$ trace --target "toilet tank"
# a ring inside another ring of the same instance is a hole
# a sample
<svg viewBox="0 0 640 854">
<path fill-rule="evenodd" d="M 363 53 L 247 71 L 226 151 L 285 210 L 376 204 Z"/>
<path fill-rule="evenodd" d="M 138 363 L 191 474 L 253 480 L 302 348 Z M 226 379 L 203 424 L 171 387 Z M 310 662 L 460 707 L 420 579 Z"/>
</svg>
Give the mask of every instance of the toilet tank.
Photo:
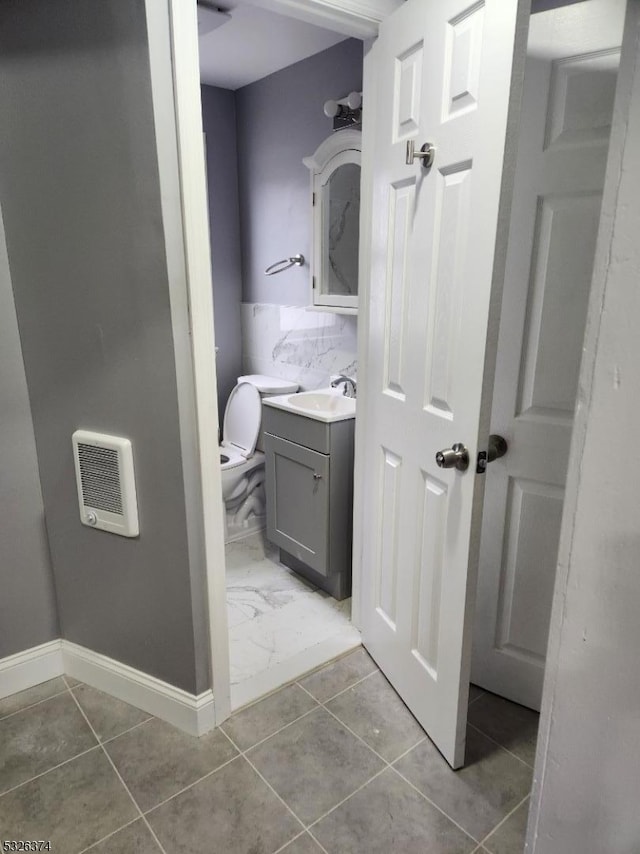
<svg viewBox="0 0 640 854">
<path fill-rule="evenodd" d="M 255 374 L 238 377 L 237 383 L 245 382 L 249 383 L 257 388 L 262 398 L 273 396 L 296 393 L 299 388 L 299 384 L 279 378 L 266 375 Z M 264 447 L 262 430 L 260 430 L 256 446 L 257 450 L 263 451 Z"/>
</svg>

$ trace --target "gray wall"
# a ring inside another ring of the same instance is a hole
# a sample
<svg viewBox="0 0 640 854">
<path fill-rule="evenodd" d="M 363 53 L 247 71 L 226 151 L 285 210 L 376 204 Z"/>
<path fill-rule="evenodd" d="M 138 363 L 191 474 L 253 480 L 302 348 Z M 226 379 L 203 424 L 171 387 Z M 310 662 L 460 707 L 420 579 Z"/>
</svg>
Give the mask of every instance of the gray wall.
<svg viewBox="0 0 640 854">
<path fill-rule="evenodd" d="M 276 277 L 265 278 L 264 269 L 273 262 L 299 252 L 309 258 L 311 241 L 310 174 L 301 160 L 312 153 L 331 132 L 332 122 L 323 115 L 323 103 L 330 98 L 338 98 L 362 88 L 363 42 L 351 39 L 236 91 L 243 278 L 243 298 L 245 302 L 309 305 L 309 266 L 292 269 Z"/>
<path fill-rule="evenodd" d="M 55 596 L 47 542 L 33 428 L 6 251 L 2 217 L 0 212 L 0 517 L 3 521 L 0 539 L 0 659 L 23 650 L 54 639 L 58 636 Z"/>
<path fill-rule="evenodd" d="M 640 849 L 640 813 L 638 806 L 640 755 L 640 679 L 638 674 L 640 579 L 640 457 L 637 452 L 637 435 L 640 418 L 640 288 L 640 194 L 640 3 L 630 2 L 623 45 L 591 299 L 568 478 L 545 686 L 527 850 L 540 854 L 632 854 Z"/>
<path fill-rule="evenodd" d="M 191 691 L 205 690 L 195 671 L 196 644 L 192 613 L 174 355 L 154 133 L 144 0 L 5 0 L 0 6 L 0 113 L 4 120 L 0 141 L 0 196 L 33 419 L 63 637 Z M 128 436 L 133 441 L 140 514 L 141 537 L 130 540 L 80 525 L 71 449 L 71 433 L 79 427 Z"/>
<path fill-rule="evenodd" d="M 235 92 L 209 86 L 201 86 L 203 128 L 206 136 L 206 149 L 211 253 L 216 345 L 218 349 L 216 360 L 219 415 L 222 420 L 227 399 L 242 370 L 242 355 L 240 306 L 242 298 L 242 284 L 239 215 Z"/>
</svg>

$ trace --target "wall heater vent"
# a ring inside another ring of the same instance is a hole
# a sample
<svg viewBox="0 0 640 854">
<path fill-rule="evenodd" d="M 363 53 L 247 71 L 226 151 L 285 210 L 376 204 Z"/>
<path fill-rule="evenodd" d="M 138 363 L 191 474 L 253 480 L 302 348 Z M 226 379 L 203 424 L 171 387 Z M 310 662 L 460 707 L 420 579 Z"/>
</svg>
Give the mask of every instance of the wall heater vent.
<svg viewBox="0 0 640 854">
<path fill-rule="evenodd" d="M 86 525 L 128 537 L 139 536 L 139 527 L 131 440 L 87 431 L 77 430 L 72 437 L 81 522 Z"/>
</svg>

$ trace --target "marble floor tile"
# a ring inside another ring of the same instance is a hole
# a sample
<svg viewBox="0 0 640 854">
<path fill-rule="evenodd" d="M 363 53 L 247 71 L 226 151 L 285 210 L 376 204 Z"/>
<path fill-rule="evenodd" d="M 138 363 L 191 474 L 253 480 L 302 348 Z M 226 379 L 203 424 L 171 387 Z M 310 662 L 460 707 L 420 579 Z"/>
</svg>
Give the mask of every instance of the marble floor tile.
<svg viewBox="0 0 640 854">
<path fill-rule="evenodd" d="M 228 543 L 225 548 L 227 567 L 227 608 L 230 642 L 231 683 L 235 686 L 268 670 L 333 637 L 350 626 L 350 600 L 338 602 L 277 561 L 277 550 L 266 539 L 262 530 L 241 540 Z"/>
<path fill-rule="evenodd" d="M 538 713 L 490 693 L 486 693 L 469 707 L 468 722 L 509 750 L 533 767 L 535 756 L 539 718 Z"/>
<path fill-rule="evenodd" d="M 364 649 L 360 648 L 300 680 L 299 683 L 320 702 L 325 702 L 341 691 L 345 690 L 361 679 L 377 670 L 376 664 Z"/>
<path fill-rule="evenodd" d="M 302 830 L 301 826 L 269 788 L 241 756 L 226 766 L 149 813 L 147 819 L 165 849 L 172 854 L 189 854 L 214 851 L 226 854 L 271 854 Z"/>
<path fill-rule="evenodd" d="M 361 742 L 323 709 L 319 708 L 245 754 L 275 790 L 303 822 L 311 823 L 337 804 L 384 767 L 384 763 Z"/>
<path fill-rule="evenodd" d="M 313 594 L 316 588 L 287 568 L 279 565 L 268 558 L 235 569 L 228 569 L 226 578 L 229 625 L 237 625 L 244 621 L 256 619 L 262 615 L 281 608 L 290 603 Z"/>
<path fill-rule="evenodd" d="M 475 849 L 476 843 L 423 798 L 391 769 L 387 769 L 310 829 L 311 833 L 329 854 L 468 854 Z"/>
<path fill-rule="evenodd" d="M 65 692 L 67 687 L 62 677 L 57 677 L 26 690 L 17 693 L 0 700 L 0 719 L 44 700 Z"/>
<path fill-rule="evenodd" d="M 434 745 L 427 739 L 395 763 L 396 769 L 466 831 L 480 841 L 527 795 L 531 788 L 532 772 L 524 763 L 509 754 L 483 735 L 469 727 L 467 735 L 466 763 L 464 768 L 453 773 Z"/>
<path fill-rule="evenodd" d="M 3 839 L 22 840 L 50 840 L 53 852 L 76 854 L 134 819 L 139 814 L 100 746 L 27 783 L 0 797 L 0 825 Z"/>
<path fill-rule="evenodd" d="M 240 539 L 226 544 L 225 549 L 225 558 L 227 571 L 233 571 L 247 569 L 252 564 L 259 563 L 266 559 L 277 561 L 278 548 L 267 539 L 264 531 L 258 531 Z"/>
<path fill-rule="evenodd" d="M 235 685 L 324 641 L 350 627 L 350 599 L 339 602 L 319 592 L 291 602 L 276 611 L 270 612 L 231 628 L 229 632 L 231 684 Z"/>
<path fill-rule="evenodd" d="M 139 819 L 91 848 L 91 854 L 161 854 L 161 850 L 149 829 L 143 820 Z"/>
<path fill-rule="evenodd" d="M 2 761 L 0 765 L 0 792 L 3 792 L 40 774 L 96 745 L 96 740 L 69 692 L 66 692 L 0 721 L 0 745 Z"/>
<path fill-rule="evenodd" d="M 223 724 L 223 729 L 241 750 L 246 750 L 317 706 L 313 699 L 296 684 L 287 686 L 253 705 L 236 713 Z"/>
<path fill-rule="evenodd" d="M 523 854 L 530 803 L 528 798 L 517 810 L 484 841 L 484 848 L 492 854 Z"/>
<path fill-rule="evenodd" d="M 191 736 L 158 719 L 153 719 L 105 744 L 106 749 L 142 811 L 150 809 L 231 759 L 237 752 L 223 733 L 217 729 L 199 738 Z"/>
<path fill-rule="evenodd" d="M 235 605 L 227 601 L 227 626 L 229 631 L 242 623 L 246 622 L 247 618 L 245 611 L 241 608 L 235 607 Z"/>
<path fill-rule="evenodd" d="M 426 735 L 420 726 L 393 688 L 381 673 L 377 672 L 327 703 L 326 707 L 386 760 L 392 762 Z"/>
<path fill-rule="evenodd" d="M 138 724 L 150 718 L 149 714 L 120 700 L 86 685 L 81 685 L 74 688 L 73 693 L 101 742 L 120 734 Z"/>
</svg>

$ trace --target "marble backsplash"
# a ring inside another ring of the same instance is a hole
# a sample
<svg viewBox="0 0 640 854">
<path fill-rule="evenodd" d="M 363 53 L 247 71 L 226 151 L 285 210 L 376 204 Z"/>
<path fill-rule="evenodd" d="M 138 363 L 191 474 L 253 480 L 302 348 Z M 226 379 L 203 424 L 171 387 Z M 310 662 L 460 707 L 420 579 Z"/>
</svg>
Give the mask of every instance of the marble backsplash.
<svg viewBox="0 0 640 854">
<path fill-rule="evenodd" d="M 283 378 L 298 383 L 303 391 L 329 386 L 330 375 L 343 374 L 356 378 L 357 370 L 357 320 L 355 316 L 312 311 L 300 306 L 288 306 L 266 303 L 242 303 L 241 308 L 241 320 L 244 373 L 259 373 Z"/>
</svg>

